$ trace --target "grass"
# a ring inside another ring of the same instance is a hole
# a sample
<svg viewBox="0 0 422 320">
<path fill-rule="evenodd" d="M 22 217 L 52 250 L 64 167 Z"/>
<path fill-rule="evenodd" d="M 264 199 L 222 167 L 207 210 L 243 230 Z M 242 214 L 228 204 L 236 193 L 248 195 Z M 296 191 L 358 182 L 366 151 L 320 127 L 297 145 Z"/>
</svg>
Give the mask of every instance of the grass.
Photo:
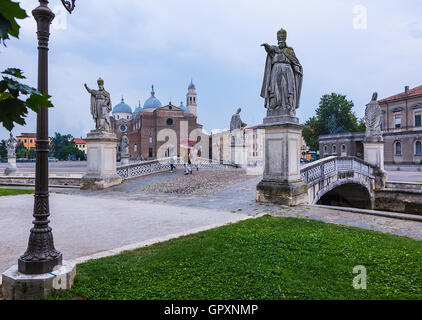
<svg viewBox="0 0 422 320">
<path fill-rule="evenodd" d="M 91 261 L 77 266 L 77 274 L 73 290 L 54 296 L 49 299 L 262 299 L 422 299 L 422 242 L 403 237 L 367 230 L 296 218 L 265 216 L 175 239 L 111 257 Z M 367 270 L 367 290 L 357 290 L 352 287 L 353 267 L 363 264 Z"/>
<path fill-rule="evenodd" d="M 4 189 L 0 188 L 0 196 L 9 196 L 16 195 L 29 194 L 33 194 L 34 192 L 34 190 L 16 189 Z"/>
</svg>

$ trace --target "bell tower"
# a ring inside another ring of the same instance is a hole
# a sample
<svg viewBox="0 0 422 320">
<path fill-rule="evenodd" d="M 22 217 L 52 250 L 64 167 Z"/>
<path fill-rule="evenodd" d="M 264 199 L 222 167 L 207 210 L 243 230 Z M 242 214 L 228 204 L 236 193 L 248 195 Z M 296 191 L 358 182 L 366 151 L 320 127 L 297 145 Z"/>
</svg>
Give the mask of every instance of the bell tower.
<svg viewBox="0 0 422 320">
<path fill-rule="evenodd" d="M 193 115 L 197 116 L 197 94 L 195 86 L 193 83 L 192 79 L 191 82 L 188 87 L 187 100 L 186 106 Z"/>
</svg>

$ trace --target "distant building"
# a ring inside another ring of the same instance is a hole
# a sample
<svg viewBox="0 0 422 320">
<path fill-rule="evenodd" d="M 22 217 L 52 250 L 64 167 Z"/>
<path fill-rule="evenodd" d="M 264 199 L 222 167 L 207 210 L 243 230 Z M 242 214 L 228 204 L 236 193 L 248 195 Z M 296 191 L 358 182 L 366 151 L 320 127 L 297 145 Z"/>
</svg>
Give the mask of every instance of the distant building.
<svg viewBox="0 0 422 320">
<path fill-rule="evenodd" d="M 112 129 L 120 140 L 123 135 L 127 135 L 129 142 L 129 150 L 130 158 L 135 159 L 153 159 L 158 157 L 158 151 L 167 141 L 159 141 L 158 135 L 161 130 L 166 129 L 171 129 L 176 133 L 177 139 L 177 143 L 173 145 L 168 145 L 164 155 L 162 156 L 183 156 L 187 150 L 180 145 L 181 135 L 180 131 L 182 121 L 186 126 L 186 134 L 191 134 L 192 130 L 199 129 L 202 131 L 202 125 L 197 123 L 197 110 L 198 98 L 195 86 L 192 81 L 188 87 L 188 92 L 186 96 L 186 106 L 181 102 L 179 106 L 174 105 L 170 102 L 163 106 L 160 100 L 155 97 L 155 92 L 153 86 L 151 96 L 146 100 L 142 107 L 140 102 L 138 106 L 133 112 L 131 107 L 122 98 L 121 102 L 113 108 L 111 118 Z M 118 158 L 120 154 L 120 146 L 117 147 Z"/>
<path fill-rule="evenodd" d="M 385 163 L 399 163 L 408 164 L 421 163 L 422 159 L 422 85 L 412 89 L 406 86 L 404 92 L 392 96 L 378 101 L 382 110 L 381 127 L 385 144 L 384 147 L 384 153 Z M 346 133 L 330 135 L 324 135 L 319 137 L 319 144 L 321 157 L 326 157 L 332 155 L 349 155 L 363 157 L 363 140 L 365 135 L 364 131 L 359 133 Z"/>
<path fill-rule="evenodd" d="M 25 147 L 27 149 L 35 148 L 36 146 L 36 133 L 21 133 L 21 135 L 16 137 L 18 145 L 22 143 Z M 51 145 L 51 139 L 49 136 L 49 142 Z"/>
<path fill-rule="evenodd" d="M 78 149 L 81 151 L 83 151 L 86 155 L 87 153 L 87 146 L 86 141 L 81 138 L 74 138 L 73 141 Z"/>
</svg>

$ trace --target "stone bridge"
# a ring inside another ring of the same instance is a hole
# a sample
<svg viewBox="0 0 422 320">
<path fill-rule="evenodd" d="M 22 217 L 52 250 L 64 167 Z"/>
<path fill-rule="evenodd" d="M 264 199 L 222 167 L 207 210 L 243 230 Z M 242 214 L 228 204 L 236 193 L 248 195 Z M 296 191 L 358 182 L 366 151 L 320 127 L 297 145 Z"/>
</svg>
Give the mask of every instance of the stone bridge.
<svg viewBox="0 0 422 320">
<path fill-rule="evenodd" d="M 141 161 L 128 164 L 117 167 L 117 174 L 124 180 L 130 179 L 138 177 L 162 172 L 169 171 L 170 167 L 170 157 L 155 160 L 147 161 Z M 212 169 L 232 169 L 238 166 L 228 163 L 220 163 L 219 161 L 202 158 L 198 158 L 196 162 L 192 165 L 198 165 L 199 168 Z M 180 169 L 184 169 L 184 162 L 182 158 L 177 158 L 174 163 L 175 167 Z"/>
<path fill-rule="evenodd" d="M 344 206 L 343 205 L 373 209 L 375 201 L 375 192 L 376 188 L 383 188 L 383 183 L 385 183 L 385 176 L 378 170 L 376 166 L 369 164 L 359 158 L 353 157 L 337 157 L 331 156 L 302 166 L 301 171 L 301 178 L 308 186 L 308 195 L 310 204 L 324 204 Z"/>
</svg>

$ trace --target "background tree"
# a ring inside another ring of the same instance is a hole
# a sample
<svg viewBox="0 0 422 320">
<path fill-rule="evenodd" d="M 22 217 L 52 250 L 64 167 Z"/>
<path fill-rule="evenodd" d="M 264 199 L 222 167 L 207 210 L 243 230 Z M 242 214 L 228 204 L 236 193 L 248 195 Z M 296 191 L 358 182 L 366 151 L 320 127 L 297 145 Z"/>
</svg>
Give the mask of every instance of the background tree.
<svg viewBox="0 0 422 320">
<path fill-rule="evenodd" d="M 0 81 L 0 123 L 7 129 L 11 131 L 16 124 L 22 125 L 26 124 L 25 119 L 30 109 L 37 113 L 40 107 L 51 107 L 53 106 L 49 100 L 50 96 L 46 94 L 41 93 L 35 89 L 18 81 L 25 78 L 21 70 L 16 68 L 8 68 L 0 73 L 3 75 Z M 25 11 L 20 7 L 19 3 L 9 0 L 0 0 L 0 42 L 5 46 L 5 40 L 9 39 L 9 35 L 18 38 L 20 27 L 15 19 L 23 19 L 28 17 Z M 20 99 L 24 97 L 26 99 Z"/>
<path fill-rule="evenodd" d="M 57 159 L 62 160 L 68 160 L 69 156 L 75 159 L 84 159 L 84 152 L 78 149 L 75 143 L 74 144 L 73 136 L 69 134 L 65 135 L 56 132 L 51 142 L 52 146 L 52 152 Z"/>
<path fill-rule="evenodd" d="M 352 110 L 354 106 L 353 102 L 346 99 L 346 96 L 341 94 L 331 93 L 322 96 L 320 101 L 319 106 L 316 110 L 316 116 L 311 117 L 308 121 L 305 122 L 305 126 L 302 133 L 305 141 L 311 150 L 317 151 L 319 148 L 318 140 L 320 135 L 344 132 L 355 132 L 364 131 L 365 125 L 362 118 L 359 122 L 355 114 Z"/>
<path fill-rule="evenodd" d="M 6 142 L 5 140 L 1 140 L 0 143 L 0 158 L 7 158 L 7 151 Z"/>
<path fill-rule="evenodd" d="M 19 142 L 16 147 L 15 153 L 17 158 L 28 158 L 29 151 L 24 145 L 22 142 Z"/>
</svg>

